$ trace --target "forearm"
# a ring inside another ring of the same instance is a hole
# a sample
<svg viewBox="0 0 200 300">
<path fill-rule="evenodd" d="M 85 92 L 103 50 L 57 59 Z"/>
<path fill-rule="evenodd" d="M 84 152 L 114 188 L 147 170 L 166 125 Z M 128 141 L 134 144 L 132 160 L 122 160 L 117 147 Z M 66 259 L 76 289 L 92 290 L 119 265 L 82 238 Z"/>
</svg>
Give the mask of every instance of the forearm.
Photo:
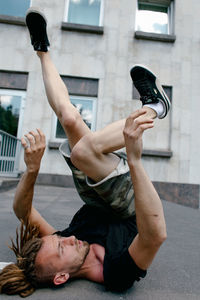
<svg viewBox="0 0 200 300">
<path fill-rule="evenodd" d="M 163 209 L 161 201 L 153 185 L 145 171 L 142 165 L 141 160 L 135 162 L 129 162 L 130 171 L 134 189 L 135 197 L 135 208 L 137 219 L 137 224 L 140 237 L 144 243 L 162 243 L 166 236 L 166 227 Z"/>
<path fill-rule="evenodd" d="M 132 242 L 128 250 L 131 256 L 135 262 L 141 269 L 146 270 L 152 262 L 159 248 L 166 238 L 166 228 L 162 204 L 160 199 L 154 187 L 144 169 L 141 162 L 142 148 L 142 138 L 144 131 L 153 128 L 153 121 L 151 117 L 145 116 L 145 112 L 143 109 L 134 113 L 127 118 L 124 131 L 125 142 L 128 162 L 134 190 L 135 198 L 135 205 L 136 219 L 138 230 L 138 234 Z"/>
<path fill-rule="evenodd" d="M 18 219 L 23 219 L 24 221 L 28 219 L 30 215 L 32 206 L 32 202 L 34 191 L 34 185 L 36 181 L 39 169 L 38 171 L 30 171 L 27 169 L 20 180 L 20 181 L 17 187 L 14 199 L 13 206 L 14 211 Z"/>
</svg>

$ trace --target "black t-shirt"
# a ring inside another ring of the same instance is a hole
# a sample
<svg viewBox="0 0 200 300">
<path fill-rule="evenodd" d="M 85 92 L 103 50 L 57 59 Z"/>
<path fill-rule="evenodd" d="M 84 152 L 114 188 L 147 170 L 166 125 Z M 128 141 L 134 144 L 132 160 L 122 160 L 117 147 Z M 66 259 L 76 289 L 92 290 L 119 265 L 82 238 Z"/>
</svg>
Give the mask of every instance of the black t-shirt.
<svg viewBox="0 0 200 300">
<path fill-rule="evenodd" d="M 62 231 L 55 232 L 57 234 L 66 237 L 73 235 L 78 239 L 87 241 L 89 244 L 96 243 L 104 247 L 105 249 L 105 254 L 103 267 L 104 283 L 107 289 L 121 292 L 131 287 L 136 279 L 137 281 L 146 276 L 146 271 L 140 269 L 131 257 L 128 251 L 129 246 L 137 234 L 136 220 L 135 216 L 129 218 L 124 220 L 120 220 L 106 214 L 93 207 L 86 205 L 84 205 L 74 216 L 68 228 Z"/>
</svg>

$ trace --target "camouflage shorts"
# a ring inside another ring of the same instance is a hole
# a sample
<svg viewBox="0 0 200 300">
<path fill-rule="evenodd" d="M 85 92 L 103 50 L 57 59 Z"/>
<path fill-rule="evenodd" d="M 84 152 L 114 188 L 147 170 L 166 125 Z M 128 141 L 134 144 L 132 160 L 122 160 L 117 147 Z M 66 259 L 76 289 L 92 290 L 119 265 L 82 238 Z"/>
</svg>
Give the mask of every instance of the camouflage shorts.
<svg viewBox="0 0 200 300">
<path fill-rule="evenodd" d="M 70 150 L 69 146 L 68 141 L 66 141 L 60 145 L 60 151 L 63 155 L 66 161 L 72 172 L 73 177 L 76 188 L 82 200 L 87 204 L 91 206 L 94 206 L 102 210 L 103 212 L 111 214 L 123 219 L 127 218 L 135 214 L 134 201 L 134 193 L 133 188 L 125 152 L 113 152 L 120 158 L 120 162 L 115 170 L 105 178 L 99 182 L 95 183 L 89 178 L 81 171 L 76 168 L 72 163 L 70 159 Z"/>
</svg>

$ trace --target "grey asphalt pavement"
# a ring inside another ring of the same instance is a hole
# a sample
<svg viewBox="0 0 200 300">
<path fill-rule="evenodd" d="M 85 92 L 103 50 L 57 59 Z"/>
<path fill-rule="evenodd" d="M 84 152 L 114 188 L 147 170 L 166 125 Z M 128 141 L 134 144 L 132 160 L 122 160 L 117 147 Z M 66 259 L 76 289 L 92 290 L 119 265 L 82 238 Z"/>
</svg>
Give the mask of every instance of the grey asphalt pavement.
<svg viewBox="0 0 200 300">
<path fill-rule="evenodd" d="M 160 250 L 149 270 L 145 279 L 135 283 L 134 287 L 121 294 L 116 294 L 105 291 L 104 286 L 83 280 L 78 280 L 68 283 L 64 286 L 56 289 L 41 289 L 36 291 L 29 299 L 40 300 L 44 299 L 49 300 L 57 299 L 62 300 L 93 299 L 97 300 L 101 299 L 110 300 L 118 299 L 151 300 L 200 300 L 200 211 L 164 201 L 163 201 L 168 233 L 168 238 Z M 68 225 L 72 217 L 82 204 L 74 188 L 64 188 L 48 186 L 36 186 L 35 191 L 34 205 L 47 220 L 51 224 L 60 231 Z M 6 246 L 9 242 L 9 237 L 15 235 L 15 228 L 19 223 L 12 210 L 12 205 L 15 189 L 0 192 L 0 261 L 14 261 L 14 256 Z M 21 299 L 17 296 L 12 296 L 0 295 L 0 300 L 15 299 Z"/>
</svg>

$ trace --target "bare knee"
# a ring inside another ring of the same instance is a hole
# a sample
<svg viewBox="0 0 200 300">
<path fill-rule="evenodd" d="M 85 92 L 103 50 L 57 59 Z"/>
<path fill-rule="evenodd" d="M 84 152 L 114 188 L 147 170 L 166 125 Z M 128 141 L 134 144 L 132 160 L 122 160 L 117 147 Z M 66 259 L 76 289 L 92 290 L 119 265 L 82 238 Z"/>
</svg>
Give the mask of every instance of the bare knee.
<svg viewBox="0 0 200 300">
<path fill-rule="evenodd" d="M 93 158 L 101 154 L 99 152 L 98 154 L 98 149 L 95 145 L 95 141 L 94 132 L 93 134 L 92 132 L 88 134 L 83 136 L 79 141 L 73 148 L 71 154 L 71 160 L 74 165 L 79 169 L 82 164 L 86 164 L 90 162 Z"/>
<path fill-rule="evenodd" d="M 80 117 L 78 111 L 69 109 L 66 107 L 61 110 L 58 116 L 59 120 L 62 125 L 63 128 L 66 129 L 74 128 L 77 123 L 77 122 Z"/>
</svg>

